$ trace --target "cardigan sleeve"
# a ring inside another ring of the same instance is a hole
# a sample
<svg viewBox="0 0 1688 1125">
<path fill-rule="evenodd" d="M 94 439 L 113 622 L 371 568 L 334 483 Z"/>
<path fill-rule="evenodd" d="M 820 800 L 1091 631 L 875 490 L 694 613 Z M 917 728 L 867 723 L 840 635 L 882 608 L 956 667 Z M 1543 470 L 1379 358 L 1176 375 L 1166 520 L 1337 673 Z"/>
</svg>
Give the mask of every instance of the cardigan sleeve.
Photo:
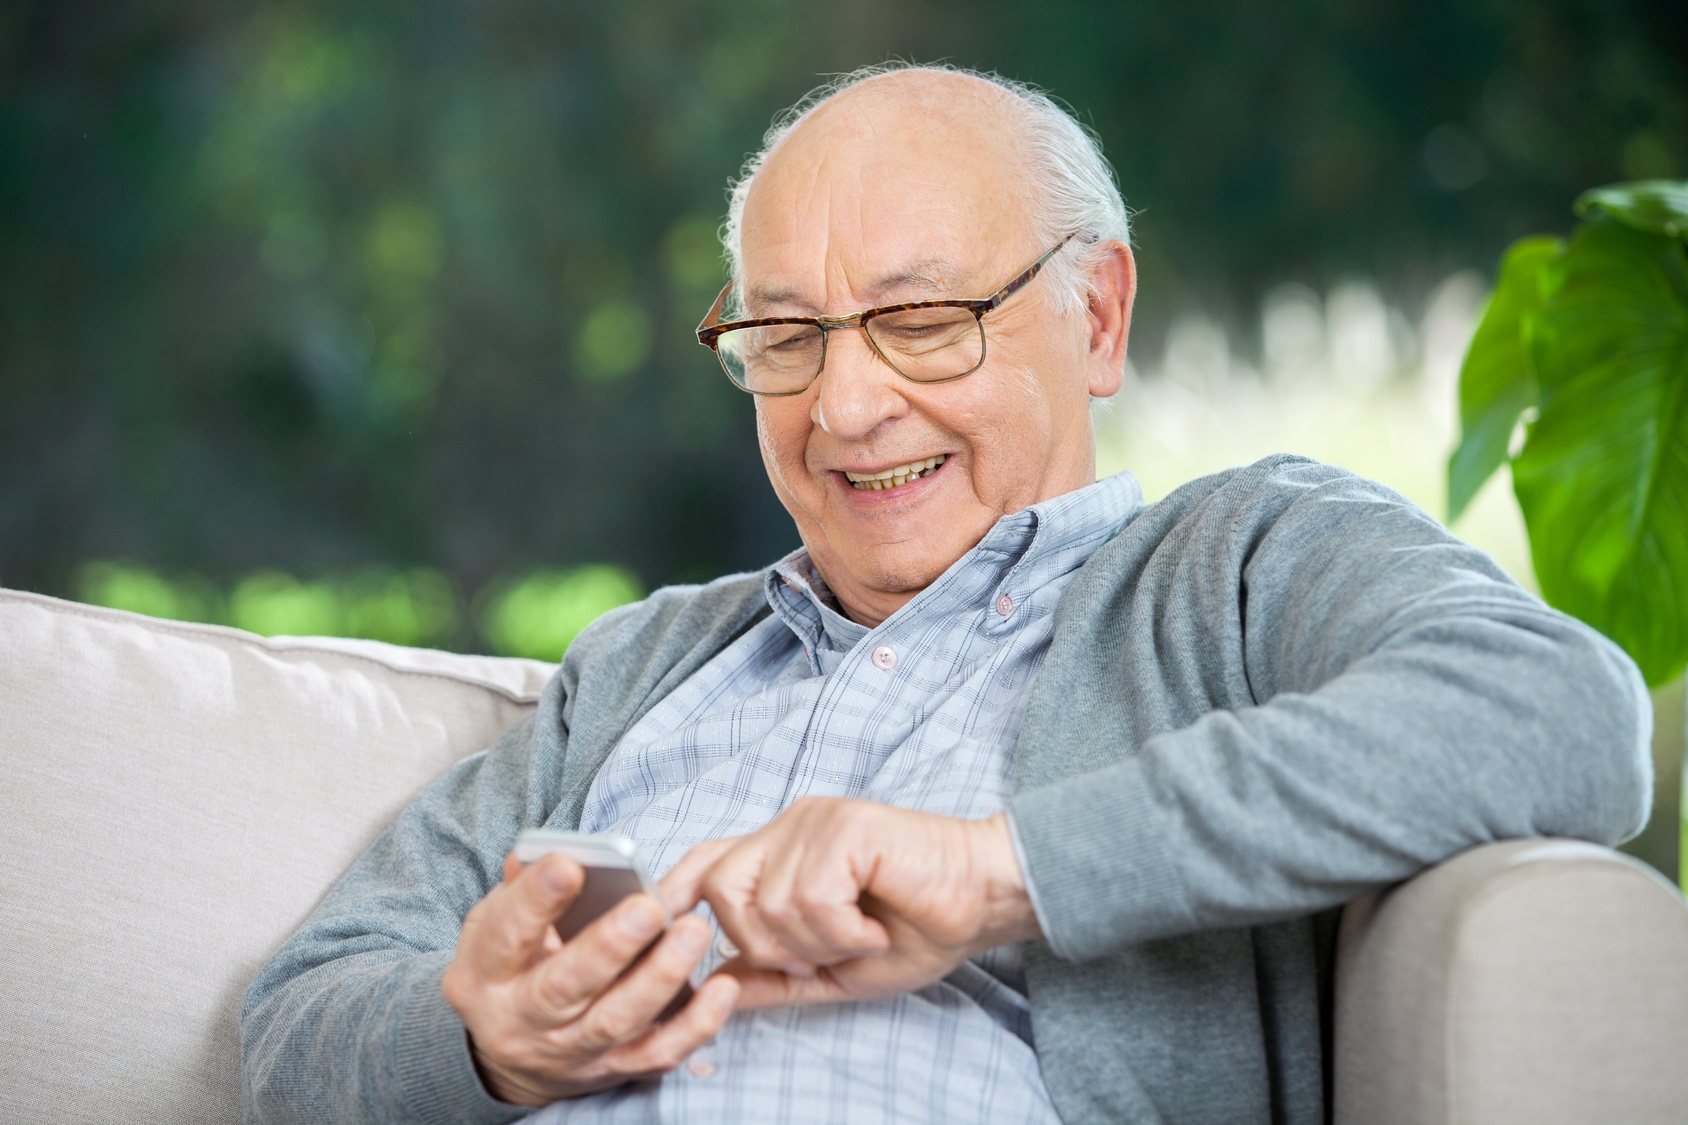
<svg viewBox="0 0 1688 1125">
<path fill-rule="evenodd" d="M 248 992 L 242 1014 L 243 1117 L 248 1122 L 454 1122 L 502 1125 L 531 1111 L 494 1100 L 484 1089 L 473 1066 L 463 1023 L 441 994 L 441 977 L 452 959 L 462 918 L 498 881 L 503 858 L 520 828 L 531 822 L 532 778 L 548 756 L 534 738 L 535 720 L 530 716 L 506 733 L 494 747 L 461 763 L 426 788 L 339 882 L 306 922 L 266 965 Z"/>
<path fill-rule="evenodd" d="M 1086 764 L 1027 787 L 1011 803 L 1014 830 L 1050 945 L 1063 958 L 1086 959 L 1141 941 L 1201 930 L 1262 924 L 1332 907 L 1481 843 L 1509 837 L 1572 836 L 1610 845 L 1640 830 L 1651 802 L 1650 703 L 1636 667 L 1616 646 L 1583 624 L 1549 608 L 1396 493 L 1338 470 L 1296 459 L 1276 459 L 1163 501 L 1162 523 L 1127 531 L 1153 540 L 1133 556 L 1128 542 L 1089 584 L 1063 626 L 1080 639 L 1045 665 L 1045 707 L 1035 702 L 1022 733 L 1022 757 Z"/>
</svg>

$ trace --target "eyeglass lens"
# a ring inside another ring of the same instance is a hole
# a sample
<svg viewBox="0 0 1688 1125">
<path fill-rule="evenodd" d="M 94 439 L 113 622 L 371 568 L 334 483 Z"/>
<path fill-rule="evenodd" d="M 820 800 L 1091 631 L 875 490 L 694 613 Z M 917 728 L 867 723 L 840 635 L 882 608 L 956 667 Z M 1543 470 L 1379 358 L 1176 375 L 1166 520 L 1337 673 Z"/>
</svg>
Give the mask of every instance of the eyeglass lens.
<svg viewBox="0 0 1688 1125">
<path fill-rule="evenodd" d="M 913 381 L 930 382 L 954 378 L 972 371 L 982 362 L 985 346 L 982 323 L 970 310 L 950 307 L 890 311 L 873 317 L 863 326 L 877 351 L 898 373 Z M 824 356 L 824 334 L 818 326 L 797 324 L 754 327 L 730 331 L 719 338 L 717 349 L 728 375 L 744 389 L 763 394 L 788 394 L 804 390 L 819 374 Z"/>
</svg>

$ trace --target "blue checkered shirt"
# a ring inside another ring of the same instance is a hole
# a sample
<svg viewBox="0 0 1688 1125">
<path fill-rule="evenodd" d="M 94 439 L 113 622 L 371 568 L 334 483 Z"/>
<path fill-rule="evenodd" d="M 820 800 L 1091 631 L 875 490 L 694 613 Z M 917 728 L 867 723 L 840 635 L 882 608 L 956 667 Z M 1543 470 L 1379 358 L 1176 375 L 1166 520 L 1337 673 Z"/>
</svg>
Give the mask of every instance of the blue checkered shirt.
<svg viewBox="0 0 1688 1125">
<path fill-rule="evenodd" d="M 585 801 L 581 830 L 619 833 L 636 841 L 649 868 L 660 876 L 698 842 L 756 830 L 803 795 L 844 796 L 971 819 L 1003 811 L 1012 793 L 1015 744 L 1033 681 L 1049 647 L 1054 608 L 1079 567 L 1122 528 L 1142 502 L 1135 479 L 1123 474 L 1001 518 L 984 539 L 905 606 L 872 631 L 841 616 L 802 549 L 782 560 L 768 573 L 767 598 L 774 612 L 706 664 L 626 733 L 601 768 Z M 991 950 L 918 992 L 876 1001 L 735 1013 L 713 1042 L 663 1079 L 554 1105 L 527 1119 L 530 1125 L 594 1122 L 1059 1122 L 1041 1080 L 1017 948 Z M 719 941 L 699 970 L 705 974 L 724 961 Z"/>
</svg>

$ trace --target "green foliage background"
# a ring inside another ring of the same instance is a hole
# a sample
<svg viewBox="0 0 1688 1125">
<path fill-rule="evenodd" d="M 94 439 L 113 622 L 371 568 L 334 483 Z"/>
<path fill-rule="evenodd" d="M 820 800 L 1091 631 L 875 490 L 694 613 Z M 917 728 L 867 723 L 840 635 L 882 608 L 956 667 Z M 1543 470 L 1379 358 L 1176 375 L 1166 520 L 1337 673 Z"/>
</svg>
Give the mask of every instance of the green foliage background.
<svg viewBox="0 0 1688 1125">
<path fill-rule="evenodd" d="M 1449 463 L 1450 512 L 1457 515 L 1493 470 L 1510 458 L 1515 490 L 1529 530 L 1535 573 L 1548 602 L 1587 621 L 1623 645 L 1653 686 L 1675 679 L 1688 663 L 1688 181 L 1654 180 L 1595 189 L 1576 201 L 1583 221 L 1567 240 L 1533 235 L 1509 248 L 1488 310 L 1475 335 L 1461 375 L 1462 442 Z M 1520 423 L 1523 439 L 1515 455 L 1509 446 Z"/>
<path fill-rule="evenodd" d="M 121 559 L 232 591 L 257 571 L 343 576 L 373 606 L 395 582 L 476 592 L 532 568 L 617 563 L 646 587 L 761 564 L 796 542 L 760 470 L 749 407 L 689 336 L 721 279 L 714 238 L 726 182 L 776 112 L 828 74 L 894 55 L 986 67 L 1051 88 L 1099 130 L 1139 219 L 1142 283 L 1135 348 L 1153 352 L 1173 314 L 1197 307 L 1242 325 L 1267 285 L 1294 278 L 1319 287 L 1349 272 L 1381 278 L 1409 303 L 1455 267 L 1487 268 L 1512 238 L 1561 226 L 1571 199 L 1593 183 L 1688 173 L 1688 10 L 1674 0 L 1163 2 L 890 2 L 414 0 L 404 3 L 17 0 L 0 7 L 0 583 L 74 596 L 89 560 Z M 433 643 L 481 645 L 471 614 L 453 611 L 456 632 Z"/>
</svg>

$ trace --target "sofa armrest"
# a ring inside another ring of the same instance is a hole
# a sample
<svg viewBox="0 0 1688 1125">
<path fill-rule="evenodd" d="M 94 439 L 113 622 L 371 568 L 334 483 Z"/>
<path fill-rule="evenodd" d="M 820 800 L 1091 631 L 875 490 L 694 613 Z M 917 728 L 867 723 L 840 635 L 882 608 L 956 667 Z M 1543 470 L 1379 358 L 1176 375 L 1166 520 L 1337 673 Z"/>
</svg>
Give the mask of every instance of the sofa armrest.
<svg viewBox="0 0 1688 1125">
<path fill-rule="evenodd" d="M 1688 912 L 1680 894 L 1647 866 L 1603 847 L 1571 840 L 1522 840 L 1477 847 L 1391 890 L 1354 902 L 1343 913 L 1336 963 L 1334 1113 L 1335 1125 L 1547 1125 L 1603 1121 L 1636 1124 L 1688 1121 Z"/>
</svg>

